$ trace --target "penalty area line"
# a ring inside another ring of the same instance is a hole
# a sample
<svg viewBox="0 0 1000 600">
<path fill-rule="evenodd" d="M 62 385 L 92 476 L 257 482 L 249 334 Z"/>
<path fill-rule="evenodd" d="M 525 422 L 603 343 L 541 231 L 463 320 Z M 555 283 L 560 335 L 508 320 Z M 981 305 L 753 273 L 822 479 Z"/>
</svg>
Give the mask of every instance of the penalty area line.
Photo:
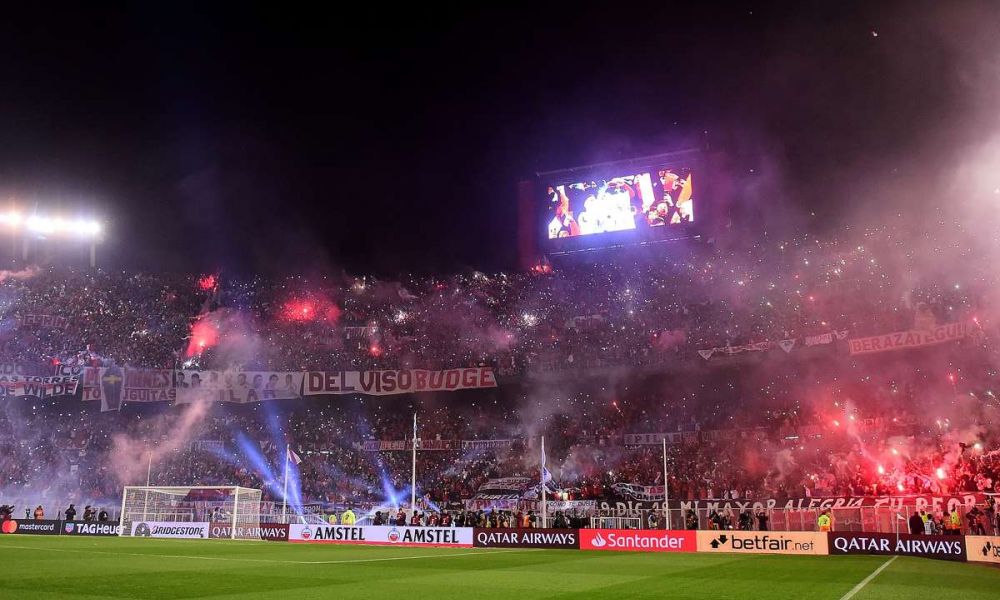
<svg viewBox="0 0 1000 600">
<path fill-rule="evenodd" d="M 530 549 L 498 550 L 484 549 L 468 552 L 444 554 L 434 554 L 398 557 L 388 557 L 361 559 L 327 560 L 311 561 L 252 558 L 162 554 L 127 552 L 119 552 L 92 550 L 56 548 L 45 548 L 34 546 L 27 546 L 3 544 L 0 549 L 10 548 L 43 552 L 54 552 L 111 555 L 116 556 L 127 556 L 221 561 L 270 563 L 275 564 L 350 564 L 409 560 L 449 558 L 459 556 L 487 555 L 529 552 L 534 551 Z"/>
<path fill-rule="evenodd" d="M 848 600 L 858 593 L 860 591 L 878 575 L 900 556 L 896 555 L 889 559 L 855 586 L 838 600 Z"/>
</svg>

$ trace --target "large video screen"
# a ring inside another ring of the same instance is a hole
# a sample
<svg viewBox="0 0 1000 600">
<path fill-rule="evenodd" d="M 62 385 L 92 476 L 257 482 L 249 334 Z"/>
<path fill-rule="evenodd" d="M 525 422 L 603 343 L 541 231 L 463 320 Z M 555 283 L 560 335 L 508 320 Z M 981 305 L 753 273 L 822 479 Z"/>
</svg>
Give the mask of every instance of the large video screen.
<svg viewBox="0 0 1000 600">
<path fill-rule="evenodd" d="M 547 236 L 549 240 L 603 235 L 629 231 L 646 232 L 641 237 L 659 237 L 658 233 L 667 231 L 695 222 L 695 199 L 692 174 L 692 169 L 662 166 L 638 172 L 603 178 L 589 178 L 572 183 L 547 185 Z"/>
</svg>

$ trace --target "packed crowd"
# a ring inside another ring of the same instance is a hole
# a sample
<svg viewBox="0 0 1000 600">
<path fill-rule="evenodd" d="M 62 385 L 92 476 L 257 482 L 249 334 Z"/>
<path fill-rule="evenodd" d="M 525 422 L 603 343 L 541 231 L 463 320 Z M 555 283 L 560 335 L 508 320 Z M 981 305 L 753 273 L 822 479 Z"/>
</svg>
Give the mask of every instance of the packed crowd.
<svg viewBox="0 0 1000 600">
<path fill-rule="evenodd" d="M 159 367 L 244 368 L 266 370 L 351 369 L 408 367 L 439 368 L 492 364 L 505 373 L 612 365 L 696 361 L 698 349 L 843 331 L 863 335 L 907 329 L 917 324 L 953 322 L 977 316 L 987 307 L 992 274 L 922 277 L 912 264 L 901 261 L 897 247 L 872 230 L 860 237 L 869 243 L 824 241 L 808 236 L 782 241 L 764 241 L 736 249 L 707 244 L 675 249 L 676 256 L 624 254 L 596 264 L 573 263 L 526 273 L 466 274 L 443 278 L 410 276 L 394 281 L 342 276 L 247 278 L 217 274 L 194 276 L 44 269 L 4 274 L 0 288 L 0 362 L 113 361 L 120 365 Z M 66 316 L 69 324 L 57 327 L 17 326 L 24 315 Z"/>
<path fill-rule="evenodd" d="M 460 507 L 492 479 L 524 478 L 514 497 L 537 500 L 541 436 L 545 436 L 551 498 L 563 500 L 607 500 L 621 497 L 618 485 L 660 486 L 663 482 L 663 456 L 659 438 L 643 443 L 630 442 L 635 433 L 678 434 L 667 446 L 670 497 L 676 499 L 792 498 L 996 492 L 1000 474 L 1000 441 L 993 426 L 998 407 L 979 406 L 969 395 L 967 404 L 949 404 L 943 415 L 920 409 L 928 401 L 919 389 L 867 382 L 844 388 L 835 397 L 791 404 L 745 388 L 733 396 L 735 382 L 747 380 L 745 373 L 708 370 L 687 384 L 700 392 L 684 399 L 682 385 L 665 400 L 659 376 L 637 377 L 610 397 L 595 392 L 597 382 L 579 383 L 580 392 L 567 398 L 541 398 L 518 387 L 471 391 L 448 397 L 421 400 L 407 397 L 315 399 L 201 407 L 173 407 L 165 404 L 137 405 L 119 412 L 100 413 L 96 403 L 58 401 L 9 403 L 0 415 L 0 493 L 22 505 L 55 502 L 115 506 L 123 485 L 144 483 L 148 468 L 153 485 L 237 485 L 262 489 L 270 502 L 282 500 L 286 444 L 303 462 L 290 464 L 293 503 L 366 507 L 409 504 L 410 451 L 377 451 L 363 447 L 366 440 L 399 441 L 412 437 L 412 414 L 417 413 L 420 439 L 456 441 L 445 449 L 419 451 L 416 489 L 423 508 Z M 489 449 L 462 448 L 462 440 L 510 440 Z M 830 379 L 841 379 L 848 371 L 828 367 Z M 930 389 L 931 406 L 938 391 Z"/>
<path fill-rule="evenodd" d="M 304 460 L 292 466 L 294 502 L 367 506 L 402 503 L 409 495 L 409 452 L 364 450 L 365 440 L 406 440 L 416 411 L 423 440 L 512 440 L 492 449 L 421 450 L 417 486 L 424 507 L 458 506 L 491 479 L 520 477 L 537 482 L 541 437 L 545 436 L 552 493 L 560 499 L 603 499 L 616 495 L 616 484 L 663 485 L 660 443 L 632 444 L 628 434 L 684 434 L 667 448 L 671 498 L 803 497 L 995 491 L 1000 473 L 994 392 L 996 353 L 990 342 L 990 277 L 969 271 L 923 278 L 874 232 L 871 244 L 821 242 L 807 236 L 734 250 L 704 243 L 665 263 L 662 255 L 537 269 L 530 273 L 379 280 L 341 277 L 238 278 L 222 275 L 178 276 L 43 269 L 4 274 L 0 287 L 0 364 L 45 370 L 55 363 L 288 370 L 494 365 L 503 375 L 542 374 L 542 378 L 507 377 L 497 389 L 462 392 L 446 398 L 318 398 L 203 408 L 134 404 L 111 414 L 77 400 L 7 400 L 0 417 L 0 502 L 115 505 L 122 485 L 144 482 L 148 465 L 152 484 L 237 485 L 263 489 L 272 502 L 281 496 L 285 445 Z M 696 349 L 844 330 L 856 336 L 969 319 L 981 324 L 982 334 L 900 361 L 890 358 L 859 361 L 833 351 L 793 360 L 706 363 Z M 27 314 L 66 317 L 45 325 L 24 325 Z M 627 371 L 581 373 L 581 367 L 644 367 Z M 522 497 L 538 497 L 538 486 L 527 485 Z"/>
</svg>

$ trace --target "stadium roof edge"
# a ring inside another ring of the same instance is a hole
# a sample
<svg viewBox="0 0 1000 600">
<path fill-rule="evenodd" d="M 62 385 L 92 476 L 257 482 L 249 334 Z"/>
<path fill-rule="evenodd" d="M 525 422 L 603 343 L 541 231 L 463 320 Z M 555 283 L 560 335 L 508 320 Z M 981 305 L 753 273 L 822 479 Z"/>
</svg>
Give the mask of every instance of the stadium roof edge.
<svg viewBox="0 0 1000 600">
<path fill-rule="evenodd" d="M 689 148 L 687 149 L 652 155 L 643 156 L 578 166 L 569 168 L 535 172 L 535 176 L 539 178 L 563 175 L 568 175 L 573 173 L 590 171 L 621 166 L 629 166 L 633 165 L 648 166 L 657 162 L 673 160 L 685 156 L 699 154 L 704 150 L 698 148 Z"/>
</svg>

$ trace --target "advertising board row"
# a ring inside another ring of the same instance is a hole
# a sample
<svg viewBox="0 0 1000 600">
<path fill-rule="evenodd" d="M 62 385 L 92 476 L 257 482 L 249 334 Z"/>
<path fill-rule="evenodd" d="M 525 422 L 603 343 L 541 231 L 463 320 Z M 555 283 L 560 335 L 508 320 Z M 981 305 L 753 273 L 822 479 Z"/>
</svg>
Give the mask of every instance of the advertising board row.
<svg viewBox="0 0 1000 600">
<path fill-rule="evenodd" d="M 116 522 L 96 522 L 45 520 L 11 520 L 0 522 L 0 534 L 100 536 L 119 536 L 121 526 Z M 228 539 L 232 537 L 232 523 L 138 521 L 131 524 L 131 535 L 139 537 L 180 538 L 200 539 L 215 538 Z M 262 524 L 258 526 L 238 525 L 235 538 L 244 539 L 258 539 L 270 541 L 288 541 L 289 526 L 282 524 Z"/>
<path fill-rule="evenodd" d="M 856 554 L 913 556 L 943 560 L 989 562 L 1000 564 L 1000 536 L 928 536 L 903 534 L 844 532 L 793 532 L 591 529 L 504 529 L 405 527 L 362 527 L 319 525 L 291 525 L 288 539 L 293 542 L 336 543 L 413 546 L 444 546 L 490 548 L 535 548 L 610 551 L 692 552 L 809 555 L 843 555 Z"/>
<path fill-rule="evenodd" d="M 0 534 L 45 535 L 107 536 L 119 536 L 119 526 L 117 522 L 91 522 L 48 520 L 21 520 L 11 519 L 0 522 Z"/>
<path fill-rule="evenodd" d="M 267 541 L 288 541 L 290 526 L 286 524 L 264 523 L 257 525 L 235 524 L 236 531 L 234 536 L 233 524 L 229 522 L 175 522 L 153 521 L 138 521 L 131 524 L 131 535 L 137 537 L 176 538 L 183 539 L 255 539 Z"/>
<path fill-rule="evenodd" d="M 441 527 L 350 526 L 314 524 L 262 524 L 258 526 L 237 525 L 236 538 L 294 542 L 400 546 L 562 549 L 608 551 L 733 553 L 809 555 L 903 555 L 943 560 L 1000 563 L 1000 536 L 930 536 L 871 532 L 693 531 L 689 530 L 567 529 L 498 529 Z M 1 534 L 119 536 L 119 527 L 116 523 L 68 522 L 53 520 L 6 520 L 0 527 Z M 231 523 L 138 521 L 131 524 L 131 535 L 137 537 L 204 539 L 234 537 Z"/>
</svg>

